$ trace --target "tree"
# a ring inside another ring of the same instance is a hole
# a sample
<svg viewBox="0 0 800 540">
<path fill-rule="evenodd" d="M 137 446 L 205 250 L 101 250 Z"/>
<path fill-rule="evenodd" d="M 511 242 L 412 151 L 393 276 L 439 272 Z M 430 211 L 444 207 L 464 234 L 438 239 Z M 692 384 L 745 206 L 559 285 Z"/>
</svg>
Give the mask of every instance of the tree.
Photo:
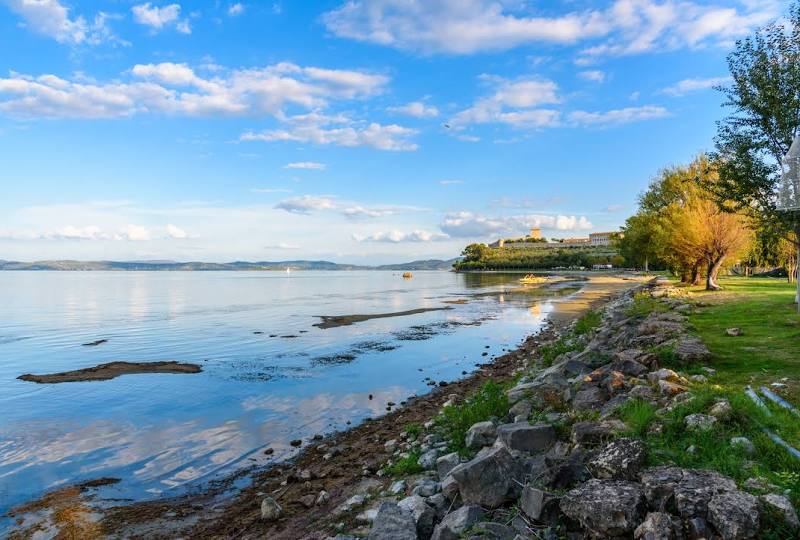
<svg viewBox="0 0 800 540">
<path fill-rule="evenodd" d="M 478 262 L 485 258 L 489 252 L 490 248 L 484 244 L 480 243 L 474 243 L 465 247 L 462 253 L 463 259 L 466 262 Z"/>
<path fill-rule="evenodd" d="M 718 123 L 715 158 L 719 165 L 719 181 L 711 189 L 722 209 L 744 212 L 762 227 L 775 227 L 782 231 L 784 237 L 799 249 L 800 221 L 797 215 L 779 212 L 776 207 L 778 190 L 781 179 L 781 160 L 788 151 L 800 125 L 800 20 L 800 2 L 794 1 L 785 20 L 768 25 L 758 30 L 750 37 L 737 41 L 735 49 L 727 58 L 732 81 L 730 85 L 720 88 L 727 97 L 726 105 L 732 109 L 731 114 Z M 800 302 L 800 291 L 796 300 Z"/>
</svg>

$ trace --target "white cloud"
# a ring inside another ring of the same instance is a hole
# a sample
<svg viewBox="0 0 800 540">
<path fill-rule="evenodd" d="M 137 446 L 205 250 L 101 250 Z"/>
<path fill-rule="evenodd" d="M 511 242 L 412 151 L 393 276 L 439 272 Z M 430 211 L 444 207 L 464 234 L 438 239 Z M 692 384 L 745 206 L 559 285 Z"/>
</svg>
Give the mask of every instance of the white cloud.
<svg viewBox="0 0 800 540">
<path fill-rule="evenodd" d="M 324 14 L 322 19 L 328 30 L 338 36 L 402 49 L 432 53 L 467 54 L 484 51 L 501 50 L 539 43 L 570 45 L 588 42 L 600 42 L 583 50 L 583 57 L 590 60 L 598 56 L 632 54 L 656 50 L 666 50 L 707 45 L 725 45 L 778 15 L 781 10 L 781 2 L 774 0 L 742 0 L 724 5 L 715 5 L 708 2 L 698 3 L 688 0 L 615 0 L 604 7 L 553 13 L 528 7 L 522 2 L 487 0 L 349 0 L 337 8 Z"/>
<path fill-rule="evenodd" d="M 119 233 L 118 237 L 131 241 L 146 241 L 151 239 L 151 235 L 148 229 L 145 227 L 137 225 L 129 224 Z"/>
<path fill-rule="evenodd" d="M 109 235 L 103 233 L 99 227 L 95 226 L 90 226 L 78 227 L 71 225 L 62 227 L 53 232 L 41 235 L 42 238 L 51 239 L 84 240 L 95 240 L 110 239 Z"/>
<path fill-rule="evenodd" d="M 285 169 L 292 169 L 315 170 L 326 170 L 326 165 L 322 163 L 314 162 L 292 162 L 284 166 Z"/>
<path fill-rule="evenodd" d="M 158 64 L 138 64 L 129 69 L 130 81 L 99 83 L 77 77 L 69 80 L 50 74 L 35 77 L 14 73 L 7 78 L 0 78 L 0 111 L 14 116 L 26 118 L 110 118 L 156 113 L 185 116 L 262 116 L 266 114 L 281 116 L 285 107 L 299 107 L 309 110 L 327 107 L 330 101 L 363 98 L 378 94 L 389 81 L 386 76 L 355 71 L 302 67 L 289 63 L 281 63 L 263 67 L 228 70 L 220 68 L 212 77 L 202 78 L 189 65 L 166 62 Z"/>
<path fill-rule="evenodd" d="M 95 45 L 105 42 L 111 42 L 119 44 L 128 44 L 115 37 L 106 23 L 112 16 L 103 12 L 98 12 L 91 23 L 82 16 L 70 17 L 69 8 L 65 7 L 59 0 L 5 0 L 11 11 L 23 18 L 25 27 L 36 33 L 50 37 L 60 43 L 72 45 Z"/>
<path fill-rule="evenodd" d="M 444 179 L 446 180 L 441 180 L 439 183 L 442 185 L 451 185 L 462 184 L 463 182 L 462 180 L 456 179 Z"/>
<path fill-rule="evenodd" d="M 233 17 L 241 15 L 245 11 L 245 7 L 242 3 L 238 3 L 231 4 L 228 8 L 227 12 L 229 16 Z"/>
<path fill-rule="evenodd" d="M 167 234 L 170 238 L 177 239 L 184 239 L 188 238 L 188 234 L 182 229 L 172 224 L 167 224 L 165 229 Z"/>
<path fill-rule="evenodd" d="M 541 127 L 558 125 L 559 112 L 551 109 L 534 108 L 541 105 L 558 103 L 562 100 L 558 95 L 558 86 L 554 81 L 543 79 L 526 79 L 511 81 L 495 77 L 483 77 L 495 85 L 495 90 L 493 94 L 479 99 L 469 108 L 459 112 L 450 119 L 449 125 L 456 129 L 460 129 L 470 124 L 503 123 L 516 127 Z"/>
<path fill-rule="evenodd" d="M 443 232 L 452 237 L 469 238 L 482 238 L 502 234 L 521 234 L 533 227 L 538 227 L 563 231 L 586 230 L 592 229 L 592 225 L 585 216 L 530 214 L 511 216 L 490 217 L 466 211 L 447 214 L 440 228 Z"/>
<path fill-rule="evenodd" d="M 603 212 L 611 213 L 615 213 L 620 211 L 624 209 L 624 206 L 619 204 L 612 204 L 602 209 Z"/>
<path fill-rule="evenodd" d="M 586 80 L 594 82 L 601 83 L 605 82 L 606 78 L 606 73 L 600 70 L 586 70 L 578 73 L 580 77 Z"/>
<path fill-rule="evenodd" d="M 331 116 L 312 114 L 292 117 L 287 119 L 289 126 L 285 129 L 269 130 L 261 132 L 246 132 L 239 137 L 243 141 L 262 141 L 266 142 L 287 141 L 349 147 L 367 146 L 390 151 L 413 151 L 419 147 L 407 139 L 416 134 L 417 130 L 400 126 L 395 124 L 383 125 L 374 122 L 367 125 L 359 124 L 342 115 L 331 117 Z"/>
<path fill-rule="evenodd" d="M 314 211 L 334 209 L 336 204 L 333 198 L 325 196 L 321 196 L 303 195 L 304 196 L 295 197 L 283 200 L 276 204 L 275 208 L 298 214 L 309 214 Z"/>
<path fill-rule="evenodd" d="M 353 235 L 354 239 L 359 242 L 403 243 L 410 242 L 418 243 L 423 242 L 429 242 L 449 239 L 447 235 L 423 230 L 414 230 L 410 232 L 404 232 L 396 230 L 378 232 L 365 236 L 357 235 Z"/>
<path fill-rule="evenodd" d="M 401 106 L 395 107 L 390 107 L 387 109 L 391 112 L 419 118 L 433 118 L 439 116 L 440 112 L 435 106 L 431 106 L 419 101 L 414 101 Z"/>
<path fill-rule="evenodd" d="M 477 136 L 464 134 L 460 134 L 456 136 L 457 139 L 466 142 L 470 142 L 474 143 L 478 142 L 482 139 L 481 138 Z"/>
<path fill-rule="evenodd" d="M 135 22 L 150 27 L 153 32 L 159 31 L 169 26 L 174 26 L 177 31 L 187 34 L 192 33 L 188 20 L 180 20 L 181 5 L 173 3 L 162 7 L 154 6 L 149 2 L 137 5 L 131 8 Z"/>
<path fill-rule="evenodd" d="M 264 249 L 271 250 L 296 250 L 300 249 L 300 246 L 293 244 L 284 242 L 280 242 L 280 243 L 264 246 Z"/>
<path fill-rule="evenodd" d="M 590 125 L 602 125 L 621 124 L 653 119 L 663 118 L 669 115 L 667 109 L 659 106 L 642 106 L 640 107 L 630 107 L 619 109 L 598 112 L 574 111 L 569 114 L 569 120 L 574 124 L 587 126 Z"/>
<path fill-rule="evenodd" d="M 730 77 L 714 77 L 712 78 L 694 78 L 681 80 L 675 84 L 663 89 L 662 93 L 677 97 L 693 92 L 710 89 L 730 82 Z"/>
</svg>

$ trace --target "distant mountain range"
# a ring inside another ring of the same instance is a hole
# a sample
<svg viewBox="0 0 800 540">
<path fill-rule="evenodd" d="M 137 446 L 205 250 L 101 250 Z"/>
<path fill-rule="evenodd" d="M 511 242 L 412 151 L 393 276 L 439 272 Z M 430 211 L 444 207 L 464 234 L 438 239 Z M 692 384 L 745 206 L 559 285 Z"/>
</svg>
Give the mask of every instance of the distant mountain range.
<svg viewBox="0 0 800 540">
<path fill-rule="evenodd" d="M 239 261 L 224 263 L 157 261 L 83 261 L 63 260 L 23 262 L 0 260 L 0 271 L 34 270 L 49 271 L 244 271 L 285 271 L 288 267 L 292 270 L 382 270 L 399 271 L 422 270 L 449 270 L 457 259 L 444 260 L 433 259 L 429 260 L 419 260 L 405 263 L 374 266 L 340 264 L 327 261 L 294 260 L 290 261 L 261 261 L 257 262 Z"/>
</svg>

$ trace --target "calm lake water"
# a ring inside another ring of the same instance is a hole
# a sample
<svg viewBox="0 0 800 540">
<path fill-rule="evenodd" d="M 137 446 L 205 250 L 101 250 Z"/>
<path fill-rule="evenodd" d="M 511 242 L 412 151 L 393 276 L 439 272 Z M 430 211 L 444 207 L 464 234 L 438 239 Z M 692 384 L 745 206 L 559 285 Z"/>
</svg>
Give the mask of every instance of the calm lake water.
<svg viewBox="0 0 800 540">
<path fill-rule="evenodd" d="M 61 485 L 106 476 L 123 479 L 103 492 L 106 496 L 138 499 L 170 494 L 240 467 L 285 458 L 293 452 L 288 441 L 345 428 L 347 423 L 384 413 L 388 401 L 398 402 L 429 390 L 426 379 L 453 380 L 474 369 L 484 350 L 492 356 L 516 345 L 540 325 L 553 304 L 549 299 L 511 292 L 519 275 L 468 275 L 445 272 L 416 272 L 410 281 L 393 272 L 198 273 L 171 272 L 0 272 L 0 516 L 13 506 Z M 83 368 L 115 360 L 138 361 L 174 360 L 201 364 L 202 373 L 125 375 L 114 380 L 43 385 L 16 380 L 22 373 L 48 373 Z M 317 316 L 380 313 L 447 305 L 451 310 L 372 320 L 330 329 L 316 328 Z M 109 340 L 95 348 L 81 345 L 99 339 Z M 263 455 L 267 446 L 275 450 L 273 457 Z"/>
</svg>

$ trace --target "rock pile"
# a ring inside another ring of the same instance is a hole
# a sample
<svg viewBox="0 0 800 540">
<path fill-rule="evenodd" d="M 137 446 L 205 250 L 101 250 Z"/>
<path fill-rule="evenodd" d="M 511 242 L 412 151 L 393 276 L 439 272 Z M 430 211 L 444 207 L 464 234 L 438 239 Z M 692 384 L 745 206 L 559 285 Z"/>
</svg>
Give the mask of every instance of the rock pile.
<svg viewBox="0 0 800 540">
<path fill-rule="evenodd" d="M 788 529 L 800 527 L 794 508 L 786 497 L 776 492 L 756 496 L 741 490 L 733 480 L 713 471 L 664 466 L 644 467 L 648 447 L 638 439 L 619 436 L 627 427 L 613 415 L 622 404 L 634 398 L 647 400 L 665 411 L 686 399 L 686 390 L 695 382 L 659 365 L 660 355 L 652 351 L 667 351 L 677 364 L 697 364 L 710 356 L 702 342 L 688 332 L 685 314 L 692 309 L 674 288 L 658 282 L 647 290 L 659 307 L 648 314 L 633 315 L 634 291 L 606 306 L 600 326 L 585 336 L 573 337 L 582 341 L 579 351 L 562 354 L 549 366 L 538 366 L 506 393 L 512 408 L 507 418 L 477 423 L 468 430 L 464 445 L 475 454 L 467 460 L 455 453 L 443 454 L 449 443 L 434 432 L 417 441 L 388 441 L 398 460 L 416 448 L 423 474 L 394 483 L 378 507 L 368 536 L 369 540 L 522 540 L 538 538 L 604 539 L 625 538 L 654 540 L 705 539 L 739 540 L 757 538 L 767 515 L 785 520 Z M 687 429 L 705 430 L 730 413 L 730 403 L 718 402 L 708 413 L 686 416 Z M 337 540 L 355 538 L 339 534 Z"/>
</svg>

